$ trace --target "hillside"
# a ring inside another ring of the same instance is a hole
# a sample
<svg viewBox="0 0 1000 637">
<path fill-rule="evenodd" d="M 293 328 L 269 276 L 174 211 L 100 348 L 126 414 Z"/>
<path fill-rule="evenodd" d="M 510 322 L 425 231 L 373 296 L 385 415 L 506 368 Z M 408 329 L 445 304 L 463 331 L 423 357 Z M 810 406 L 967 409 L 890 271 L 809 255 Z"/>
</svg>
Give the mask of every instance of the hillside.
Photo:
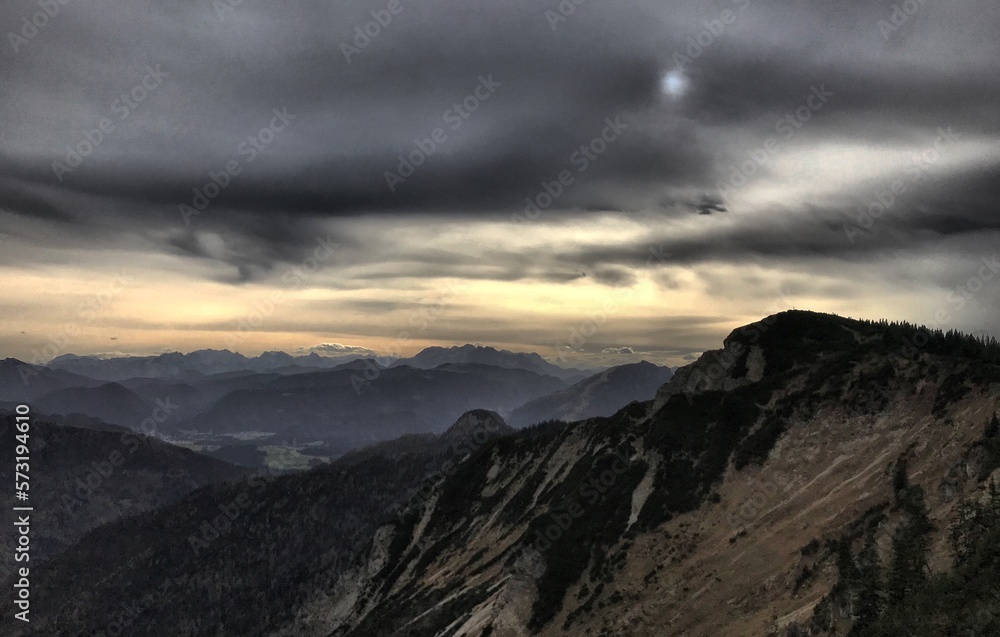
<svg viewBox="0 0 1000 637">
<path fill-rule="evenodd" d="M 460 461 L 494 438 L 513 433 L 494 412 L 478 410 L 463 415 L 441 435 L 414 436 L 362 449 L 309 472 L 280 476 L 256 473 L 242 481 L 204 487 L 175 503 L 152 512 L 120 520 L 94 530 L 73 549 L 45 564 L 35 591 L 37 603 L 30 635 L 74 635 L 106 630 L 113 623 L 124 624 L 127 634 L 175 636 L 179 634 L 262 634 L 293 619 L 295 611 L 310 591 L 329 587 L 379 525 L 387 520 L 409 499 L 424 497 Z M 2 634 L 14 634 L 18 624 L 5 615 L 0 622 Z M 141 611 L 139 615 L 122 618 L 122 601 Z"/>
<path fill-rule="evenodd" d="M 31 451 L 31 503 L 35 508 L 32 543 L 33 549 L 32 559 L 50 557 L 70 547 L 92 529 L 126 516 L 154 509 L 174 501 L 205 485 L 239 478 L 246 475 L 245 471 L 229 464 L 119 428 L 105 426 L 104 431 L 57 425 L 38 420 L 32 422 L 29 443 Z M 0 459 L 0 479 L 9 485 L 14 483 L 14 461 L 12 453 L 5 453 Z M 4 414 L 0 419 L 0 440 L 14 440 L 13 416 Z M 0 523 L 7 529 L 13 522 L 13 514 L 6 506 L 0 515 Z M 14 537 L 6 533 L 0 536 L 0 551 L 13 548 Z"/>
<path fill-rule="evenodd" d="M 71 387 L 57 390 L 39 397 L 32 402 L 32 406 L 35 411 L 47 414 L 66 415 L 78 413 L 93 417 L 108 423 L 139 430 L 144 419 L 150 418 L 155 408 L 155 404 L 147 402 L 134 392 L 117 383 L 109 383 L 94 387 Z"/>
<path fill-rule="evenodd" d="M 996 353 L 967 339 L 932 341 L 924 351 L 909 352 L 895 327 L 792 311 L 733 332 L 722 351 L 709 352 L 663 387 L 655 401 L 632 405 L 609 418 L 532 428 L 488 445 L 429 498 L 413 504 L 400 518 L 379 530 L 360 561 L 331 589 L 317 593 L 298 621 L 279 635 L 411 636 L 609 635 L 762 636 L 776 633 L 827 635 L 832 627 L 850 628 L 857 594 L 846 584 L 837 589 L 838 565 L 855 564 L 868 532 L 885 565 L 894 559 L 895 538 L 915 533 L 912 511 L 924 506 L 933 529 L 925 534 L 930 567 L 940 573 L 952 567 L 946 532 L 963 498 L 974 497 L 1000 462 L 993 449 L 1000 394 L 1000 366 L 983 361 Z M 906 462 L 909 497 L 896 491 L 900 462 Z"/>
</svg>

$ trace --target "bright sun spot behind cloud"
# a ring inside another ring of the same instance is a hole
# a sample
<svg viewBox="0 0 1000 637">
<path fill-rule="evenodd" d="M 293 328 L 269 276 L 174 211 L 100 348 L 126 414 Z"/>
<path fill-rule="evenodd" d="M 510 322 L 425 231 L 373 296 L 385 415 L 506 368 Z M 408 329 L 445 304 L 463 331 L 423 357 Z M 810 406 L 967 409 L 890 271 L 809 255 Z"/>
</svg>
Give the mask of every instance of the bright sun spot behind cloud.
<svg viewBox="0 0 1000 637">
<path fill-rule="evenodd" d="M 661 80 L 661 89 L 663 93 L 669 97 L 677 99 L 683 96 L 688 89 L 689 81 L 682 70 L 676 69 L 665 74 Z"/>
</svg>

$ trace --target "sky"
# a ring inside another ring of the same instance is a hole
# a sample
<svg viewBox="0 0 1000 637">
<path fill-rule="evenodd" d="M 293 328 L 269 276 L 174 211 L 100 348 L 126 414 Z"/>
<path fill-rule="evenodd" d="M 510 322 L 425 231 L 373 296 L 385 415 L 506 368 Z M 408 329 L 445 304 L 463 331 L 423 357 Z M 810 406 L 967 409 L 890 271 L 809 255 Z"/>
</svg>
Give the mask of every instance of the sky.
<svg viewBox="0 0 1000 637">
<path fill-rule="evenodd" d="M 149 1 L 7 0 L 0 8 L 0 314 L 0 354 L 40 363 L 62 354 L 144 354 L 212 348 L 244 352 L 368 351 L 407 356 L 428 345 L 483 343 L 572 363 L 613 364 L 645 360 L 676 365 L 714 347 L 735 327 L 791 307 L 869 318 L 904 319 L 948 329 L 1000 335 L 1000 78 L 1000 6 L 993 0 L 948 3 L 923 0 L 679 0 L 658 2 L 423 0 L 269 3 L 258 0 Z"/>
</svg>

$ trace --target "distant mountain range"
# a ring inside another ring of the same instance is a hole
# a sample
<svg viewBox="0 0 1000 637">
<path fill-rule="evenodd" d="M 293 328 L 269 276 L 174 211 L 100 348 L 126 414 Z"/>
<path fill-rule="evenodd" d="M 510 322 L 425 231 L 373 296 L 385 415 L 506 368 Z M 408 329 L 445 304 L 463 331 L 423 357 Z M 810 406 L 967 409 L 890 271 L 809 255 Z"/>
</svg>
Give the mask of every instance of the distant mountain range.
<svg viewBox="0 0 1000 637">
<path fill-rule="evenodd" d="M 637 363 L 619 366 L 605 370 L 578 382 L 567 388 L 532 400 L 512 411 L 506 418 L 513 427 L 521 427 L 550 420 L 576 421 L 601 416 L 611 416 L 623 406 L 635 400 L 647 400 L 655 396 L 657 389 L 672 377 L 674 370 L 644 361 Z"/>
<path fill-rule="evenodd" d="M 255 358 L 225 350 L 204 349 L 185 354 L 174 352 L 155 356 L 104 358 L 68 354 L 57 357 L 46 364 L 47 368 L 67 371 L 92 378 L 109 381 L 119 381 L 136 378 L 195 380 L 207 376 L 232 372 L 267 372 L 290 373 L 335 367 L 361 357 L 355 356 L 326 357 L 313 353 L 297 357 L 278 351 L 265 352 Z"/>
<path fill-rule="evenodd" d="M 254 358 L 224 350 L 207 350 L 142 357 L 104 358 L 64 354 L 41 367 L 10 359 L 0 362 L 0 408 L 29 400 L 34 411 L 73 423 L 92 418 L 184 444 L 250 467 L 273 465 L 278 448 L 293 448 L 289 466 L 303 466 L 338 456 L 361 446 L 410 434 L 439 433 L 441 425 L 472 409 L 491 409 L 523 427 L 547 419 L 569 419 L 608 414 L 628 401 L 649 399 L 670 371 L 650 364 L 595 370 L 567 369 L 549 362 L 536 353 L 517 353 L 479 345 L 428 348 L 410 358 L 388 361 L 356 357 L 295 356 L 271 351 Z"/>
<path fill-rule="evenodd" d="M 193 417 L 172 425 L 173 430 L 235 434 L 242 431 L 275 432 L 280 442 L 322 440 L 342 453 L 362 445 L 411 433 L 440 432 L 441 423 L 452 422 L 465 412 L 479 407 L 505 413 L 541 395 L 566 387 L 562 380 L 520 369 L 464 364 L 446 364 L 434 369 L 416 369 L 406 366 L 391 367 L 367 377 L 352 369 L 286 376 L 230 392 Z"/>
<path fill-rule="evenodd" d="M 432 369 L 448 363 L 475 363 L 507 368 L 518 368 L 574 382 L 598 370 L 567 369 L 550 363 L 536 353 L 518 353 L 477 345 L 464 345 L 449 348 L 437 347 L 426 348 L 413 357 L 389 361 L 356 354 L 336 356 L 322 356 L 314 352 L 307 355 L 294 356 L 284 352 L 268 351 L 253 358 L 226 350 L 205 349 L 183 354 L 178 352 L 166 353 L 155 356 L 132 356 L 108 358 L 70 354 L 62 355 L 48 362 L 45 367 L 54 370 L 61 370 L 99 380 L 116 381 L 139 378 L 195 380 L 208 376 L 234 372 L 274 372 L 282 374 L 292 374 L 334 368 L 353 361 L 366 358 L 381 367 L 389 362 L 391 366 L 407 366 L 419 369 Z"/>
<path fill-rule="evenodd" d="M 465 363 L 487 365 L 498 367 L 522 369 L 544 375 L 553 376 L 573 383 L 594 373 L 600 369 L 583 370 L 572 368 L 564 368 L 549 362 L 536 353 L 517 353 L 486 346 L 466 344 L 466 345 L 446 348 L 433 346 L 426 348 L 413 357 L 397 360 L 392 366 L 404 365 L 419 369 L 433 369 L 445 364 Z"/>
<path fill-rule="evenodd" d="M 418 433 L 360 448 L 310 471 L 207 484 L 151 512 L 114 519 L 52 558 L 34 575 L 31 627 L 0 616 L 0 633 L 13 635 L 121 634 L 271 637 L 504 637 L 585 635 L 781 637 L 998 635 L 996 575 L 1000 559 L 1000 488 L 990 482 L 1000 480 L 1000 343 L 957 334 L 921 333 L 914 326 L 857 321 L 807 312 L 786 312 L 734 330 L 722 345 L 676 373 L 652 393 L 640 377 L 670 372 L 645 363 L 612 369 L 528 403 L 536 415 L 584 413 L 613 385 L 633 385 L 647 397 L 606 415 L 511 429 L 496 412 L 476 409 L 461 416 L 441 434 Z M 410 391 L 412 379 L 470 375 L 501 383 L 506 377 L 560 380 L 524 370 L 465 362 L 423 370 L 401 365 L 369 378 L 378 391 Z M 340 371 L 268 380 L 291 393 L 320 391 Z M 59 444 L 98 449 L 85 431 Z M 924 345 L 910 349 L 918 332 Z"/>
</svg>

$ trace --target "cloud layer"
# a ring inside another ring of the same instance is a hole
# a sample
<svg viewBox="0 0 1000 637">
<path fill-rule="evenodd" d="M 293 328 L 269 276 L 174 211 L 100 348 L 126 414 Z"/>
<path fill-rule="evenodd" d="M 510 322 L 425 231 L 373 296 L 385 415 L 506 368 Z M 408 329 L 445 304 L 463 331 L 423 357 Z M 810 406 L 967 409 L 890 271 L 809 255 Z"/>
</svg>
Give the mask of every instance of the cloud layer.
<svg viewBox="0 0 1000 637">
<path fill-rule="evenodd" d="M 126 262 L 140 265 L 139 279 L 115 300 L 121 311 L 109 319 L 133 332 L 133 346 L 210 341 L 212 330 L 237 331 L 255 304 L 275 305 L 260 324 L 240 333 L 269 332 L 274 344 L 343 338 L 390 350 L 407 327 L 420 340 L 488 340 L 502 345 L 553 346 L 606 303 L 619 305 L 582 349 L 595 355 L 624 343 L 672 357 L 709 346 L 730 322 L 755 318 L 782 289 L 794 294 L 777 297 L 818 308 L 929 321 L 955 288 L 976 277 L 978 260 L 992 255 L 1000 203 L 1000 15 L 994 1 L 974 0 L 959 5 L 854 1 L 639 2 L 629 5 L 434 0 L 321 4 L 135 2 L 60 5 L 55 15 L 38 18 L 39 4 L 16 0 L 0 8 L 0 25 L 7 29 L 0 108 L 0 218 L 6 235 L 0 256 L 10 294 L 3 307 L 17 324 L 0 336 L 11 353 L 39 347 L 78 312 L 73 297 L 99 294 L 94 282 Z M 956 328 L 995 330 L 985 311 L 1000 295 L 989 284 L 950 318 Z M 157 293 L 179 313 L 171 321 L 158 321 L 134 304 Z M 657 316 L 707 316 L 706 325 L 658 330 Z M 43 299 L 29 294 L 36 283 L 84 286 Z M 632 339 L 625 318 L 657 335 L 655 343 Z M 521 327 L 493 326 L 488 319 L 499 306 Z M 267 350 L 267 335 L 247 336 L 242 342 Z"/>
</svg>

